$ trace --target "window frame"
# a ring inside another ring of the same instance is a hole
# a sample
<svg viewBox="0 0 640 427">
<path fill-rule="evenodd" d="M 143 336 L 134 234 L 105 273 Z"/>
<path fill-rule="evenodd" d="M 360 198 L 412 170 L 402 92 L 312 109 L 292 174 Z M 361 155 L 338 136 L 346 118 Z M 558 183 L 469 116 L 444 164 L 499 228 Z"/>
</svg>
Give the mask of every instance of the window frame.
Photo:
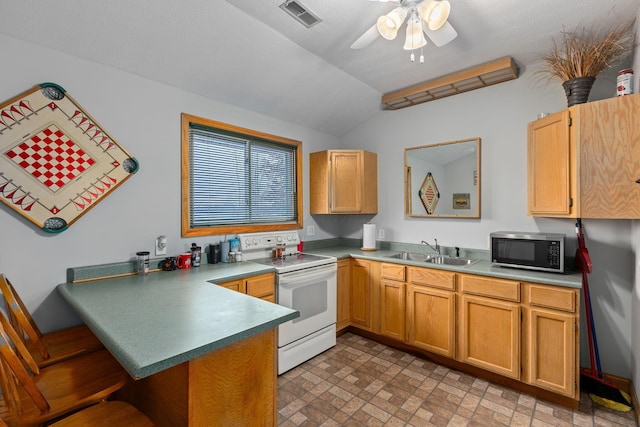
<svg viewBox="0 0 640 427">
<path fill-rule="evenodd" d="M 295 140 L 233 125 L 196 116 L 186 113 L 181 113 L 181 237 L 188 237 L 259 232 L 282 231 L 303 228 L 302 160 L 302 142 Z M 258 138 L 264 141 L 287 145 L 295 147 L 295 160 L 296 170 L 295 174 L 296 198 L 296 221 L 252 224 L 197 227 L 190 227 L 190 169 L 191 165 L 189 129 L 191 124 L 208 127 L 217 130 L 235 133 L 248 138 Z"/>
</svg>

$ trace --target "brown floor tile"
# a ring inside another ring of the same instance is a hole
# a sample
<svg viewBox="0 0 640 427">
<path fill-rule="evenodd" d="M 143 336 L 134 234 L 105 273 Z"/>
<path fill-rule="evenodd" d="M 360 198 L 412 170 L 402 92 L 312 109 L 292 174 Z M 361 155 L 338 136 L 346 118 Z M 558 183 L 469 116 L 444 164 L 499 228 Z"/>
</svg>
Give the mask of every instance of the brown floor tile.
<svg viewBox="0 0 640 427">
<path fill-rule="evenodd" d="M 623 413 L 610 410 L 593 403 L 587 395 L 583 393 L 578 409 L 574 410 L 539 400 L 532 396 L 448 368 L 350 333 L 338 337 L 336 347 L 278 377 L 278 394 L 279 427 L 336 426 L 355 427 L 386 426 L 390 427 L 409 426 L 485 427 L 504 426 L 529 427 L 564 426 L 597 427 L 601 426 L 624 427 L 637 427 L 634 411 Z"/>
</svg>

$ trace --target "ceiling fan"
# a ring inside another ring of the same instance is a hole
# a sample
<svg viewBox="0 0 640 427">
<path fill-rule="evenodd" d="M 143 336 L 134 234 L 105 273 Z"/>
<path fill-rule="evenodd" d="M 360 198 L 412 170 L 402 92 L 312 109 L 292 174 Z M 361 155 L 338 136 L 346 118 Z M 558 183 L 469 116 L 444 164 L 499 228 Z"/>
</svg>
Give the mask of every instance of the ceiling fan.
<svg viewBox="0 0 640 427">
<path fill-rule="evenodd" d="M 376 23 L 358 38 L 349 48 L 354 49 L 362 49 L 372 43 L 379 35 L 388 40 L 394 40 L 400 28 L 406 19 L 406 37 L 403 49 L 412 51 L 422 47 L 427 44 L 424 34 L 438 47 L 445 45 L 457 37 L 457 33 L 448 21 L 450 10 L 450 3 L 446 0 L 369 0 L 373 1 L 398 3 L 398 6 L 386 14 L 379 17 Z M 411 62 L 415 60 L 414 52 L 411 52 Z M 424 62 L 424 58 L 421 53 L 420 62 Z"/>
</svg>

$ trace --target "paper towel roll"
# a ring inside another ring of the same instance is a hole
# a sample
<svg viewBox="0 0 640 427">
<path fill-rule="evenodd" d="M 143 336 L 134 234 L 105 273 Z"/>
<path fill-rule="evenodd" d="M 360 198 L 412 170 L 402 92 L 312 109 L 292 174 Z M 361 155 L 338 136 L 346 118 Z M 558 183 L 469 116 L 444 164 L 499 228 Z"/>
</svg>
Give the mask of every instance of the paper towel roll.
<svg viewBox="0 0 640 427">
<path fill-rule="evenodd" d="M 371 223 L 367 223 L 363 225 L 363 245 L 362 250 L 376 250 L 376 225 Z"/>
</svg>

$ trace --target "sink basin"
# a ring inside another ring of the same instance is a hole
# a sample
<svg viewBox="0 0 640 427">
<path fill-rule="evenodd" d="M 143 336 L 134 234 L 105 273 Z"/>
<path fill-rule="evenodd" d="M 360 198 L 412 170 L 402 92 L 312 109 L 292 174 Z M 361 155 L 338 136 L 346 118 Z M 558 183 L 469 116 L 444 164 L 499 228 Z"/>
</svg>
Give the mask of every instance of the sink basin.
<svg viewBox="0 0 640 427">
<path fill-rule="evenodd" d="M 429 254 L 418 253 L 408 252 L 402 252 L 397 254 L 388 256 L 389 258 L 393 258 L 405 260 L 418 261 L 425 262 L 437 255 Z"/>
<path fill-rule="evenodd" d="M 437 256 L 433 256 L 425 261 L 435 264 L 447 265 L 458 266 L 465 266 L 473 264 L 480 261 L 476 259 L 462 258 L 451 257 L 445 256 L 441 256 L 435 255 Z"/>
<path fill-rule="evenodd" d="M 408 252 L 401 252 L 387 257 L 404 260 L 424 262 L 435 264 L 457 266 L 465 266 L 473 264 L 479 261 L 478 259 L 462 258 L 451 257 L 443 255 L 433 254 L 428 254 Z"/>
</svg>

